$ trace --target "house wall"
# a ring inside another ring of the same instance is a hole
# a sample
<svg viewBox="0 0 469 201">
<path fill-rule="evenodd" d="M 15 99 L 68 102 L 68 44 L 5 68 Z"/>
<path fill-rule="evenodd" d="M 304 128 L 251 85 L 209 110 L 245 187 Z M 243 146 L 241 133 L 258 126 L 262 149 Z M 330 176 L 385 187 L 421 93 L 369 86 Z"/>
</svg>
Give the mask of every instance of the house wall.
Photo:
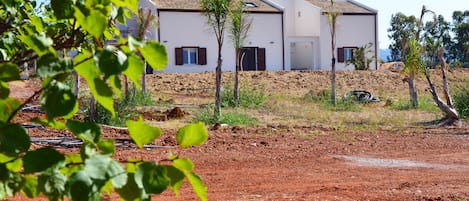
<svg viewBox="0 0 469 201">
<path fill-rule="evenodd" d="M 199 12 L 185 12 L 159 11 L 159 17 L 160 21 L 159 38 L 160 42 L 166 46 L 169 60 L 165 72 L 195 72 L 214 71 L 217 64 L 217 55 L 218 48 L 215 36 L 211 28 L 206 22 L 206 17 Z M 245 44 L 246 47 L 255 47 L 266 48 L 266 70 L 283 70 L 283 56 L 282 25 L 281 21 L 282 17 L 281 13 L 253 13 L 248 16 L 252 19 L 251 30 Z M 183 46 L 188 47 L 190 46 L 207 48 L 207 65 L 176 65 L 175 60 L 175 49 Z M 235 52 L 228 31 L 226 31 L 222 52 L 223 66 L 222 71 L 235 71 Z"/>
<path fill-rule="evenodd" d="M 321 12 L 319 8 L 306 1 L 302 0 L 294 0 L 294 6 L 293 21 L 292 21 L 295 25 L 295 29 L 293 33 L 288 36 L 295 37 L 313 37 L 320 36 L 320 18 Z"/>
<path fill-rule="evenodd" d="M 376 30 L 375 15 L 339 15 L 336 26 L 336 48 L 335 53 L 337 59 L 337 48 L 346 47 L 361 47 L 371 42 L 374 45 L 371 47 L 372 53 L 367 56 L 370 57 L 376 55 L 376 48 L 375 44 Z M 329 26 L 327 19 L 327 15 L 321 15 L 321 27 L 324 27 L 321 31 L 321 40 L 320 49 L 321 55 L 321 70 L 331 70 L 331 38 Z M 340 63 L 336 62 L 336 70 L 355 70 L 353 65 L 346 66 L 345 63 Z M 376 69 L 376 62 L 372 62 L 369 69 Z"/>
</svg>

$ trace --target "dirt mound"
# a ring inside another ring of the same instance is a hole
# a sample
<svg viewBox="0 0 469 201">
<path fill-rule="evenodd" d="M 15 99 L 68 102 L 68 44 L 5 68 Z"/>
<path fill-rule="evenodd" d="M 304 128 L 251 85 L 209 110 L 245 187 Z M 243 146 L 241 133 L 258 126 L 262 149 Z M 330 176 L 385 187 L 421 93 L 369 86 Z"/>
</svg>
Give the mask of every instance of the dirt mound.
<svg viewBox="0 0 469 201">
<path fill-rule="evenodd" d="M 174 107 L 173 109 L 169 109 L 164 111 L 162 111 L 151 109 L 147 111 L 140 112 L 144 119 L 150 121 L 167 121 L 171 119 L 179 119 L 183 118 L 188 115 L 190 114 L 179 107 Z"/>
</svg>

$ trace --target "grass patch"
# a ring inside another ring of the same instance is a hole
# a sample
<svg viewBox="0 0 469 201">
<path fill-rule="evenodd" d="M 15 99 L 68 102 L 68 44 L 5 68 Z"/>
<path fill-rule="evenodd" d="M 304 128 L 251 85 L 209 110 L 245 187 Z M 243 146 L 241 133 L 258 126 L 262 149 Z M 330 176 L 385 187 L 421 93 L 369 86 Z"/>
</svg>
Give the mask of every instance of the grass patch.
<svg viewBox="0 0 469 201">
<path fill-rule="evenodd" d="M 469 119 L 469 84 L 468 86 L 457 91 L 456 92 L 453 98 L 454 104 L 455 107 L 459 114 L 461 118 L 468 119 Z"/>
<path fill-rule="evenodd" d="M 252 126 L 257 124 L 258 120 L 243 113 L 237 112 L 223 112 L 221 118 L 218 122 L 222 124 L 226 124 L 234 126 L 236 125 L 241 126 L 241 125 L 246 126 Z M 214 118 L 213 111 L 209 109 L 205 109 L 195 115 L 194 122 L 205 122 L 203 123 L 210 125 L 210 124 L 214 124 L 218 121 Z"/>
<path fill-rule="evenodd" d="M 129 94 L 125 97 L 116 105 L 115 109 L 116 113 L 116 117 L 113 119 L 111 113 L 98 103 L 97 106 L 97 116 L 96 123 L 99 123 L 114 126 L 124 126 L 126 121 L 127 120 L 139 114 L 135 110 L 135 106 L 148 106 L 153 105 L 157 102 L 154 101 L 149 93 L 143 93 L 143 92 L 132 87 L 129 91 Z M 89 108 L 85 111 L 88 118 L 90 114 Z M 89 102 L 85 105 L 89 105 Z"/>
<path fill-rule="evenodd" d="M 433 99 L 426 97 L 421 97 L 419 100 L 419 104 L 417 109 L 420 110 L 433 112 L 440 111 L 439 109 L 434 102 Z M 391 108 L 395 110 L 401 110 L 399 111 L 407 110 L 411 110 L 413 109 L 408 99 L 400 99 L 391 104 Z"/>
<path fill-rule="evenodd" d="M 243 86 L 239 88 L 239 106 L 245 108 L 258 108 L 262 107 L 263 104 L 266 99 L 266 94 L 265 96 L 264 91 L 262 88 L 257 90 L 250 88 L 246 86 Z M 221 95 L 221 101 L 222 107 L 236 107 L 236 104 L 234 98 L 234 93 L 233 86 L 226 86 L 225 88 L 224 86 Z"/>
<path fill-rule="evenodd" d="M 304 95 L 303 100 L 307 102 L 313 102 L 320 103 L 322 108 L 333 111 L 349 111 L 356 112 L 361 111 L 362 107 L 361 104 L 351 98 L 337 98 L 336 100 L 336 104 L 334 105 L 331 98 L 333 93 L 329 90 L 322 90 L 317 93 L 315 93 L 311 90 L 306 94 Z"/>
</svg>

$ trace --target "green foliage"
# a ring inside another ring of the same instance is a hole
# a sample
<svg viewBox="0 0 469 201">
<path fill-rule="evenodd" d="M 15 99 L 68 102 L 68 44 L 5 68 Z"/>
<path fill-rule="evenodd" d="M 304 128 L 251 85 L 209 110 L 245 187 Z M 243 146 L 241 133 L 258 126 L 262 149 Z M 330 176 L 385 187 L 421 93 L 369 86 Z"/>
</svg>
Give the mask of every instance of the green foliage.
<svg viewBox="0 0 469 201">
<path fill-rule="evenodd" d="M 314 91 L 309 91 L 308 93 L 304 95 L 303 100 L 307 101 L 308 102 L 314 102 L 320 104 L 323 108 L 334 111 L 360 111 L 362 107 L 360 103 L 359 103 L 351 97 L 347 98 L 339 99 L 335 105 L 331 99 L 331 94 L 333 93 L 329 90 L 322 90 L 317 93 L 312 92 Z"/>
<path fill-rule="evenodd" d="M 0 82 L 0 200 L 4 200 L 21 192 L 32 199 L 42 195 L 51 200 L 102 200 L 105 193 L 117 192 L 124 200 L 149 200 L 153 194 L 158 194 L 171 187 L 177 193 L 183 181 L 187 179 L 200 199 L 206 201 L 206 189 L 199 176 L 193 172 L 194 168 L 192 161 L 174 156 L 168 156 L 168 163 L 161 165 L 151 161 L 117 161 L 112 158 L 116 151 L 114 140 L 101 138 L 101 128 L 97 123 L 71 120 L 78 110 L 78 100 L 74 95 L 70 86 L 64 83 L 74 70 L 85 79 L 92 95 L 100 105 L 102 110 L 107 112 L 109 118 L 121 115 L 121 104 L 114 108 L 116 98 L 122 98 L 120 74 L 124 74 L 130 77 L 136 86 L 140 86 L 140 76 L 144 70 L 144 63 L 140 55 L 155 69 L 163 69 L 167 62 L 167 54 L 164 46 L 154 41 L 141 41 L 131 36 L 124 38 L 119 35 L 119 30 L 113 22 L 117 21 L 125 24 L 126 18 L 138 13 L 138 0 L 115 0 L 93 1 L 54 0 L 40 8 L 41 14 L 36 13 L 36 1 L 20 0 L 0 1 Z M 31 142 L 28 130 L 16 122 L 15 117 L 22 107 L 34 100 L 40 94 L 40 102 L 46 114 L 46 118 L 30 118 L 29 122 L 39 123 L 52 129 L 66 129 L 84 141 L 79 152 L 64 154 L 53 148 L 30 149 Z M 21 79 L 19 66 L 37 60 L 38 69 L 37 74 L 43 81 L 40 89 L 24 102 L 20 102 L 10 97 L 10 92 L 7 82 Z M 139 147 L 151 142 L 162 133 L 161 129 L 148 125 L 141 120 L 128 122 L 130 136 Z M 177 137 L 182 147 L 204 144 L 208 136 L 203 123 L 182 128 Z M 134 93 L 120 101 L 126 104 L 149 104 L 151 99 L 146 96 Z M 107 44 L 106 40 L 117 38 L 118 44 L 113 45 Z M 71 50 L 77 51 L 77 55 L 73 58 L 67 53 Z M 120 163 L 128 163 L 127 169 Z"/>
<path fill-rule="evenodd" d="M 346 61 L 346 65 L 350 65 L 350 64 L 354 65 L 356 71 L 357 70 L 369 70 L 370 68 L 370 63 L 377 59 L 373 56 L 370 57 L 367 55 L 372 54 L 373 51 L 371 50 L 372 44 L 373 43 L 369 43 L 365 45 L 354 50 L 354 52 L 352 56 L 352 60 Z"/>
<path fill-rule="evenodd" d="M 239 106 L 245 108 L 258 108 L 262 107 L 263 104 L 266 99 L 266 95 L 264 94 L 264 90 L 260 89 L 256 90 L 245 86 L 239 89 Z M 221 98 L 222 107 L 235 107 L 236 103 L 233 96 L 233 87 L 229 86 L 225 87 L 224 87 L 222 91 Z"/>
<path fill-rule="evenodd" d="M 116 116 L 117 117 L 113 118 L 111 113 L 102 106 L 98 104 L 97 110 L 98 114 L 97 123 L 99 123 L 116 126 L 123 126 L 126 124 L 126 120 L 130 118 L 134 117 L 138 115 L 134 108 L 134 107 L 139 106 L 148 106 L 156 104 L 149 93 L 143 93 L 142 91 L 131 88 L 128 95 L 123 98 L 116 106 L 117 111 L 116 112 Z M 88 103 L 84 103 L 84 105 L 89 105 Z M 88 109 L 87 111 L 88 115 L 90 115 Z"/>
<path fill-rule="evenodd" d="M 462 89 L 460 89 L 455 93 L 453 97 L 454 101 L 454 106 L 458 112 L 462 119 L 463 118 L 468 119 L 469 117 L 469 84 L 468 86 Z"/>
<path fill-rule="evenodd" d="M 415 109 L 427 111 L 435 112 L 439 111 L 439 108 L 436 106 L 434 101 L 433 100 L 433 99 L 427 97 L 423 97 L 419 100 L 419 104 L 417 109 L 416 107 Z M 414 109 L 408 100 L 404 99 L 400 99 L 392 103 L 391 108 L 395 109 L 396 110 L 410 110 Z"/>
<path fill-rule="evenodd" d="M 240 112 L 224 112 L 222 116 L 222 118 L 217 121 L 211 114 L 209 110 L 203 110 L 196 114 L 196 115 L 193 121 L 196 122 L 203 122 L 206 124 L 212 124 L 212 125 L 218 122 L 218 123 L 231 125 L 235 126 L 236 125 L 240 125 L 251 126 L 257 124 L 258 120 L 245 114 Z"/>
</svg>

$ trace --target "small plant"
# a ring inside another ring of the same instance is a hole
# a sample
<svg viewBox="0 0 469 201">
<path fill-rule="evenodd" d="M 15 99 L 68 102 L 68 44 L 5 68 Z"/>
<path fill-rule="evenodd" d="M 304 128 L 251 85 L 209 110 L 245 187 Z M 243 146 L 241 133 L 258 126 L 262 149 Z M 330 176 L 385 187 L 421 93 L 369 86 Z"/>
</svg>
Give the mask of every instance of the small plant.
<svg viewBox="0 0 469 201">
<path fill-rule="evenodd" d="M 459 113 L 461 117 L 461 118 L 468 119 L 469 117 L 469 84 L 468 86 L 456 92 L 454 96 L 454 105 L 456 109 Z"/>
<path fill-rule="evenodd" d="M 258 90 L 255 90 L 251 88 L 245 86 L 239 89 L 239 106 L 245 108 L 257 108 L 261 107 L 266 99 L 266 95 L 264 93 L 262 89 Z M 229 86 L 223 88 L 221 96 L 222 102 L 222 107 L 236 107 L 236 104 L 233 95 L 233 87 Z"/>
<path fill-rule="evenodd" d="M 149 93 L 145 93 L 139 90 L 133 88 L 129 90 L 129 94 L 122 99 L 116 106 L 116 117 L 113 119 L 111 113 L 98 103 L 97 108 L 97 123 L 115 126 L 120 126 L 125 125 L 126 120 L 130 118 L 134 117 L 138 114 L 134 109 L 134 107 L 139 106 L 145 106 L 154 105 L 156 101 L 154 101 Z M 87 111 L 88 116 L 89 115 L 89 111 Z M 84 104 L 87 105 L 89 104 Z"/>
<path fill-rule="evenodd" d="M 238 112 L 224 112 L 221 118 L 218 122 L 222 124 L 226 124 L 234 126 L 236 125 L 240 125 L 251 126 L 257 124 L 258 120 L 245 114 Z M 213 117 L 213 116 L 210 111 L 210 110 L 205 109 L 207 110 L 202 110 L 201 112 L 197 113 L 194 119 L 194 122 L 203 122 L 208 125 L 213 124 L 217 122 Z"/>
</svg>

